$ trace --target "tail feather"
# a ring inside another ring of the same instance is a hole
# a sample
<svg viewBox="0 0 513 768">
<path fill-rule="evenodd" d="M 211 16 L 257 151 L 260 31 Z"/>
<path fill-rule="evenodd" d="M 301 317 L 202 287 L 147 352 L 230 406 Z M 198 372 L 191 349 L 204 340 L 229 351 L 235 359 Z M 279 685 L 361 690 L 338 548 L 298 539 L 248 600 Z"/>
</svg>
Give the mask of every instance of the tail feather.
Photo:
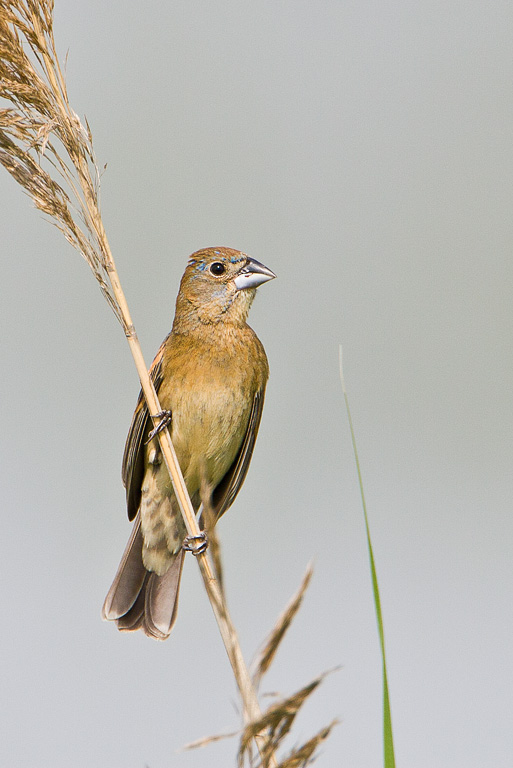
<svg viewBox="0 0 513 768">
<path fill-rule="evenodd" d="M 115 619 L 117 627 L 121 631 L 134 631 L 143 627 L 145 607 L 146 587 L 147 577 L 146 577 L 137 597 L 131 608 L 124 614 Z"/>
<path fill-rule="evenodd" d="M 160 639 L 166 639 L 169 635 L 177 617 L 179 590 L 184 559 L 184 551 L 180 550 L 166 573 L 160 576 L 154 573 L 150 574 L 147 581 L 143 629 L 147 635 Z"/>
<path fill-rule="evenodd" d="M 162 640 L 169 636 L 177 615 L 179 589 L 184 559 L 184 553 L 180 549 L 166 573 L 160 576 L 145 569 L 142 560 L 143 539 L 140 524 L 139 513 L 134 522 L 134 527 L 112 585 L 103 604 L 102 617 L 107 620 L 115 620 L 119 631 L 134 631 L 141 628 L 149 637 Z"/>
<path fill-rule="evenodd" d="M 104 602 L 102 613 L 102 617 L 107 620 L 116 620 L 128 613 L 136 601 L 145 581 L 147 572 L 142 561 L 142 550 L 143 542 L 139 513 L 134 522 L 132 531 L 113 582 Z"/>
</svg>

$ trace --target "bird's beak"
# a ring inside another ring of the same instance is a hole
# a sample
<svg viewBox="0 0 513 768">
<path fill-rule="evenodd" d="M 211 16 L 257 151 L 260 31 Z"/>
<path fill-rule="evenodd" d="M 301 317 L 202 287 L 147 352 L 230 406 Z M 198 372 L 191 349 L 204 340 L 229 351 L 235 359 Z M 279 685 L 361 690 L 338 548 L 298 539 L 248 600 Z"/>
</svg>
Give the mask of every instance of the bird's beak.
<svg viewBox="0 0 513 768">
<path fill-rule="evenodd" d="M 235 279 L 234 282 L 237 290 L 255 288 L 264 283 L 276 277 L 276 275 L 267 267 L 255 259 L 248 257 L 248 262 Z"/>
</svg>

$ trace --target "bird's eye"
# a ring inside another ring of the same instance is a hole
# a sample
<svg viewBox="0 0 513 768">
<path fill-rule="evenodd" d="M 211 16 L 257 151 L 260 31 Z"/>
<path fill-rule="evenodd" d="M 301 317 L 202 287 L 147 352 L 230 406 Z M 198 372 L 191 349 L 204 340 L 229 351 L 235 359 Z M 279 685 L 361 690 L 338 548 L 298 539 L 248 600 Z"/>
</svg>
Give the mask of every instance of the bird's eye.
<svg viewBox="0 0 513 768">
<path fill-rule="evenodd" d="M 214 276 L 218 276 L 222 275 L 225 271 L 225 265 L 219 262 L 215 262 L 210 266 L 210 271 Z"/>
</svg>

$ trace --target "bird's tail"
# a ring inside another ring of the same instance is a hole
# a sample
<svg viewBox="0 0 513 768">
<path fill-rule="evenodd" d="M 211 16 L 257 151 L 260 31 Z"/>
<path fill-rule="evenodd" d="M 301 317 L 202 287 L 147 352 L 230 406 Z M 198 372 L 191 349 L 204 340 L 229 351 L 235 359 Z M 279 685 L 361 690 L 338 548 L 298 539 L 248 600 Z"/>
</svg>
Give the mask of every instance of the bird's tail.
<svg viewBox="0 0 513 768">
<path fill-rule="evenodd" d="M 160 576 L 147 570 L 143 565 L 142 556 L 143 541 L 140 523 L 140 516 L 138 512 L 131 535 L 112 585 L 106 597 L 102 611 L 102 617 L 107 620 L 115 620 L 119 630 L 128 631 L 143 630 L 145 634 L 156 639 L 165 640 L 169 635 L 177 617 L 178 599 L 184 553 L 180 549 L 166 573 Z"/>
</svg>

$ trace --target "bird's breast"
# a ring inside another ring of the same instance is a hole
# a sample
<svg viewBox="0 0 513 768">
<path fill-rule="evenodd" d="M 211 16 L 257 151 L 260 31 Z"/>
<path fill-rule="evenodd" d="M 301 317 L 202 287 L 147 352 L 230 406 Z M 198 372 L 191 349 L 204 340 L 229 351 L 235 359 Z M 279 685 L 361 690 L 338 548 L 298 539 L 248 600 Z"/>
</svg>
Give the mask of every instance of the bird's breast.
<svg viewBox="0 0 513 768">
<path fill-rule="evenodd" d="M 189 490 L 193 492 L 199 488 L 202 478 L 215 486 L 231 466 L 240 448 L 247 428 L 254 395 L 258 384 L 254 365 L 235 354 L 208 354 L 199 349 L 188 354 L 177 354 L 176 364 L 167 372 L 159 393 L 161 406 L 172 411 L 171 435 Z"/>
</svg>

